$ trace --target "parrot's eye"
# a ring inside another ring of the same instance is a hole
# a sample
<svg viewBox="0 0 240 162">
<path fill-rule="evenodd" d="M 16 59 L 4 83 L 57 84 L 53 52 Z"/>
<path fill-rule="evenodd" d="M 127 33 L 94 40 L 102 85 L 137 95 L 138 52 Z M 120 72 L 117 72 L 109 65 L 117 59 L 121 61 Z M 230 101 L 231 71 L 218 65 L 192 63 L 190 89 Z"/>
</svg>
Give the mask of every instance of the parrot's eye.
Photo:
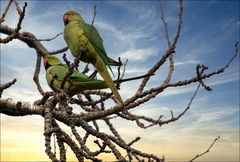
<svg viewBox="0 0 240 162">
<path fill-rule="evenodd" d="M 67 25 L 68 23 L 68 17 L 69 16 L 65 15 L 63 17 L 64 24 Z"/>
</svg>

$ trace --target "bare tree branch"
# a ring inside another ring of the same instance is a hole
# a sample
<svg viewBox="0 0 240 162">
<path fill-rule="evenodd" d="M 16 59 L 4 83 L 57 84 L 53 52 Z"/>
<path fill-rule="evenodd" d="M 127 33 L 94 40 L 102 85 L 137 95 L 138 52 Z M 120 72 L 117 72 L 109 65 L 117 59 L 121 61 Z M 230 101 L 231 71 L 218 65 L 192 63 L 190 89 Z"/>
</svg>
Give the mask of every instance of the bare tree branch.
<svg viewBox="0 0 240 162">
<path fill-rule="evenodd" d="M 163 23 L 165 31 L 166 40 L 168 44 L 168 47 L 170 50 L 171 46 L 171 42 L 169 36 L 168 28 L 167 23 L 165 20 L 165 18 L 163 9 L 161 1 L 159 0 L 160 6 L 161 15 L 161 19 Z M 174 66 L 173 55 L 172 53 L 169 57 L 169 63 L 170 61 L 169 67 L 169 71 L 165 80 L 164 80 L 163 84 L 168 84 L 170 81 L 174 70 Z M 181 30 L 182 23 L 182 11 L 180 9 L 180 13 L 179 15 L 181 15 L 181 16 L 179 16 L 179 25 L 178 25 Z M 182 5 L 180 1 L 180 7 L 181 9 L 181 5 Z M 180 31 L 180 30 L 178 31 L 179 33 Z"/>
<path fill-rule="evenodd" d="M 113 121 L 116 117 L 124 120 L 136 122 L 136 125 L 144 129 L 157 125 L 160 126 L 174 122 L 180 119 L 189 109 L 201 85 L 209 91 L 210 87 L 206 85 L 205 80 L 215 75 L 222 73 L 227 69 L 238 53 L 238 42 L 235 46 L 235 53 L 224 66 L 211 72 L 206 73 L 207 66 L 202 65 L 196 66 L 196 76 L 171 83 L 171 79 L 174 71 L 174 58 L 176 46 L 180 36 L 182 25 L 182 19 L 183 7 L 182 0 L 179 0 L 179 7 L 178 24 L 176 33 L 172 43 L 169 36 L 168 27 L 161 2 L 160 1 L 161 19 L 164 26 L 165 35 L 168 47 L 166 51 L 148 71 L 146 75 L 123 79 L 126 68 L 126 62 L 121 73 L 121 66 L 118 67 L 118 77 L 115 82 L 118 88 L 122 82 L 134 80 L 138 79 L 142 79 L 136 93 L 126 99 L 123 105 L 118 105 L 112 93 L 96 90 L 88 90 L 83 92 L 76 97 L 69 97 L 63 89 L 65 84 L 68 80 L 69 76 L 77 69 L 80 57 L 88 49 L 82 48 L 79 55 L 71 65 L 64 53 L 63 58 L 68 67 L 68 71 L 61 82 L 60 89 L 54 89 L 50 92 L 44 92 L 39 81 L 39 76 L 41 64 L 41 57 L 48 55 L 63 53 L 68 50 L 68 47 L 61 48 L 55 51 L 49 52 L 40 41 L 51 41 L 58 37 L 61 33 L 52 38 L 46 39 L 39 39 L 30 32 L 20 32 L 22 22 L 24 18 L 27 3 L 21 8 L 16 1 L 10 0 L 3 13 L 0 19 L 0 33 L 7 34 L 6 38 L 0 38 L 0 43 L 7 43 L 13 39 L 17 39 L 25 43 L 31 48 L 35 49 L 37 58 L 33 80 L 35 81 L 38 90 L 42 96 L 39 100 L 35 101 L 33 105 L 23 101 L 17 102 L 11 99 L 1 99 L 1 95 L 4 90 L 12 86 L 17 81 L 15 80 L 5 84 L 0 84 L 0 113 L 12 116 L 39 115 L 44 118 L 45 151 L 51 161 L 60 162 L 67 161 L 67 148 L 69 147 L 76 156 L 77 160 L 82 162 L 86 159 L 93 161 L 101 161 L 98 155 L 105 153 L 112 153 L 118 161 L 133 161 L 131 160 L 144 161 L 145 158 L 149 161 L 165 162 L 165 157 L 161 158 L 149 153 L 145 153 L 140 150 L 135 149 L 132 145 L 140 140 L 139 136 L 130 142 L 126 142 L 122 137 Z M 171 116 L 167 119 L 163 119 L 163 115 L 159 114 L 157 119 L 141 115 L 137 115 L 131 112 L 122 112 L 123 108 L 127 110 L 134 109 L 156 97 L 161 93 L 171 87 L 185 86 L 194 83 L 199 83 L 190 100 L 186 107 L 181 113 L 177 115 L 171 110 Z M 169 59 L 169 68 L 165 80 L 157 85 L 146 89 L 146 86 L 152 77 Z M 19 15 L 19 19 L 15 29 L 2 24 L 10 6 L 14 2 Z M 103 120 L 111 133 L 103 133 L 98 120 Z M 69 127 L 71 131 L 70 135 L 63 130 L 58 124 L 59 121 Z M 192 161 L 207 153 L 219 138 L 219 136 L 204 153 L 194 156 Z M 94 143 L 98 148 L 94 152 L 88 144 L 94 137 Z M 94 5 L 92 25 L 94 25 L 96 14 L 96 5 Z M 51 148 L 52 138 L 56 136 L 56 141 L 54 141 L 54 148 Z M 82 73 L 87 73 L 89 70 L 88 63 Z M 79 110 L 78 114 L 73 110 L 73 106 L 77 106 Z M 55 80 L 54 76 L 50 82 L 50 88 Z M 107 106 L 109 101 L 113 103 L 112 106 Z M 95 72 L 89 77 L 93 77 L 97 74 Z M 84 132 L 83 137 L 78 129 Z M 56 156 L 56 151 L 60 153 Z"/>
<path fill-rule="evenodd" d="M 21 12 L 20 12 L 21 11 L 17 8 L 19 12 L 19 18 L 17 25 L 17 26 L 12 34 L 3 39 L 1 37 L 0 39 L 0 43 L 4 43 L 5 44 L 11 41 L 17 37 L 19 30 L 20 32 L 22 22 L 24 18 L 25 14 L 25 10 L 27 6 L 27 2 L 26 1 Z"/>
<path fill-rule="evenodd" d="M 160 59 L 148 72 L 148 74 L 152 74 L 156 72 L 166 61 L 168 57 L 169 57 L 176 52 L 174 51 L 176 47 L 177 42 L 180 35 L 182 24 L 182 10 L 183 12 L 182 0 L 179 0 L 179 20 L 178 29 L 173 42 L 171 46 L 167 51 Z M 143 90 L 145 86 L 149 80 L 151 75 L 147 76 L 149 77 L 144 78 L 140 86 L 139 85 L 138 93 L 141 93 Z M 167 77 L 167 78 L 163 84 L 166 84 L 170 79 L 171 74 L 173 70 L 173 66 L 172 65 L 172 70 L 169 71 L 170 74 Z M 167 31 L 167 27 L 165 30 Z M 165 22 L 164 19 L 163 21 Z M 167 33 L 166 35 L 168 35 Z M 162 12 L 163 14 L 163 11 Z"/>
</svg>

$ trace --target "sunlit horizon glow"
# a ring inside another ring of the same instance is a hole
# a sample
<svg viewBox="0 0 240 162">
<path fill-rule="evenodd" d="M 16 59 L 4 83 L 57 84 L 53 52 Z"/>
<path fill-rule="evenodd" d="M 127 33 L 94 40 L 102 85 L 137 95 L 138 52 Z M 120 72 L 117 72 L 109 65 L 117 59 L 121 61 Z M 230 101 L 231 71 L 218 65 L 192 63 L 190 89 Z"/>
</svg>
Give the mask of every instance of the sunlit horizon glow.
<svg viewBox="0 0 240 162">
<path fill-rule="evenodd" d="M 188 161 L 196 155 L 205 151 L 216 137 L 221 136 L 210 152 L 197 160 L 202 161 L 239 161 L 239 55 L 224 73 L 206 80 L 207 85 L 212 87 L 214 91 L 208 92 L 201 88 L 191 106 L 190 110 L 178 121 L 161 127 L 155 126 L 148 129 L 141 129 L 133 122 L 117 119 L 111 120 L 125 141 L 130 142 L 138 136 L 142 139 L 133 145 L 133 147 L 147 153 L 152 153 L 160 157 L 164 156 L 167 161 Z M 163 26 L 161 22 L 159 5 L 157 1 L 28 1 L 26 12 L 21 31 L 28 31 L 36 35 L 39 39 L 52 37 L 63 31 L 62 15 L 69 10 L 75 10 L 79 12 L 87 23 L 91 23 L 93 6 L 97 4 L 97 14 L 94 25 L 98 30 L 104 41 L 104 45 L 109 56 L 116 59 L 120 56 L 123 60 L 128 59 L 128 63 L 125 78 L 145 74 L 150 67 L 162 56 L 167 49 L 167 45 Z M 239 1 L 220 1 L 210 0 L 208 1 L 183 1 L 183 26 L 175 56 L 175 70 L 173 74 L 172 82 L 188 79 L 195 76 L 195 68 L 197 64 L 204 64 L 209 66 L 208 73 L 225 65 L 234 52 L 235 41 L 239 40 L 239 29 L 240 25 L 239 14 Z M 45 152 L 43 129 L 44 129 L 43 117 L 37 116 L 11 117 L 1 114 L 1 130 L 0 161 L 50 161 Z M 20 41 L 15 40 L 7 44 L 1 44 L 1 84 L 17 78 L 16 84 L 2 93 L 2 98 L 12 98 L 16 101 L 32 102 L 41 98 L 36 86 L 32 79 L 34 71 L 36 58 L 36 52 Z M 169 88 L 157 97 L 136 109 L 130 111 L 139 115 L 144 115 L 157 119 L 160 115 L 164 115 L 163 119 L 171 119 L 171 109 L 177 115 L 183 111 L 187 105 L 198 84 L 193 84 L 178 88 Z M 178 1 L 162 1 L 171 40 L 173 39 L 178 23 Z M 133 95 L 138 87 L 140 81 L 133 81 L 121 85 L 120 93 L 124 100 Z M 167 62 L 146 87 L 149 88 L 161 84 L 165 77 L 168 66 Z M 15 28 L 19 16 L 12 5 L 3 23 Z M 50 52 L 66 46 L 62 36 L 50 42 L 42 42 Z M 40 82 L 45 91 L 51 91 L 46 83 L 44 70 L 41 66 Z M 114 156 L 105 154 L 98 156 L 105 161 L 115 161 Z M 108 127 L 102 122 L 98 120 L 101 131 L 110 133 Z M 69 161 L 76 161 L 75 156 L 69 147 L 67 152 Z M 88 142 L 91 149 L 96 150 L 97 146 L 93 142 L 93 137 Z M 8 1 L 1 1 L 1 14 Z M 70 133 L 70 130 L 61 123 L 59 123 L 65 131 Z M 67 51 L 67 56 L 71 61 L 73 56 Z M 78 108 L 74 106 L 74 112 L 80 112 Z M 19 1 L 19 5 L 23 5 L 24 1 Z M 84 135 L 84 131 L 80 131 L 80 135 Z M 126 152 L 120 151 L 124 157 Z"/>
</svg>

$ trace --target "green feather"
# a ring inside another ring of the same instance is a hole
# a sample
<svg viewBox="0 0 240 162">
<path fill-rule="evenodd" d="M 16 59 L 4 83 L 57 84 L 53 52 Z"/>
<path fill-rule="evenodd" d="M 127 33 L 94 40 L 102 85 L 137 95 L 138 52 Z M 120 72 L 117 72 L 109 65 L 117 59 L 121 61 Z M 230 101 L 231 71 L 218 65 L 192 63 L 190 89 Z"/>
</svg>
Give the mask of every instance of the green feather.
<svg viewBox="0 0 240 162">
<path fill-rule="evenodd" d="M 114 74 L 110 66 L 109 67 L 109 62 L 108 57 L 103 45 L 103 41 L 99 34 L 97 30 L 94 26 L 87 24 L 83 22 L 84 23 L 79 23 L 80 27 L 82 27 L 83 30 L 85 35 L 95 48 L 96 50 L 99 54 L 103 61 L 108 67 L 111 71 L 113 75 L 114 75 Z"/>
</svg>

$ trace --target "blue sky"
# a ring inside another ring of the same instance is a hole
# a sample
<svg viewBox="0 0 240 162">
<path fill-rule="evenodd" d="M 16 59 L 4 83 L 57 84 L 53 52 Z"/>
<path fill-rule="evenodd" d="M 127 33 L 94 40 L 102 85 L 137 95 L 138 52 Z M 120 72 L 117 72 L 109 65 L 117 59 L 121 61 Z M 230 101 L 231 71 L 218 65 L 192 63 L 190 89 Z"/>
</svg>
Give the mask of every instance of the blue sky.
<svg viewBox="0 0 240 162">
<path fill-rule="evenodd" d="M 39 38 L 50 38 L 63 31 L 62 14 L 69 10 L 77 10 L 87 22 L 91 24 L 94 3 L 97 5 L 97 15 L 94 23 L 104 41 L 105 49 L 112 58 L 120 57 L 129 59 L 126 71 L 126 77 L 143 74 L 156 62 L 167 49 L 163 26 L 161 22 L 159 5 L 157 1 L 28 1 L 26 16 L 23 22 L 22 31 L 30 31 Z M 221 139 L 214 147 L 212 151 L 200 160 L 237 160 L 239 156 L 239 110 L 239 55 L 224 73 L 205 81 L 214 89 L 211 93 L 201 89 L 193 103 L 191 108 L 183 118 L 176 122 L 162 127 L 155 127 L 145 130 L 136 127 L 134 123 L 118 120 L 114 121 L 123 137 L 130 140 L 135 138 L 137 133 L 143 139 L 135 146 L 147 152 L 151 151 L 159 156 L 165 155 L 168 160 L 189 160 L 198 153 L 204 151 L 216 136 L 220 135 Z M 195 66 L 200 63 L 209 66 L 209 71 L 222 67 L 234 53 L 234 44 L 239 38 L 239 1 L 183 1 L 183 27 L 175 55 L 175 69 L 172 82 L 187 79 L 195 75 Z M 1 45 L 1 82 L 7 82 L 15 77 L 19 80 L 14 86 L 4 92 L 3 98 L 11 97 L 16 100 L 32 101 L 41 98 L 32 79 L 36 60 L 36 52 L 17 40 L 5 45 Z M 131 112 L 157 118 L 161 113 L 166 118 L 170 117 L 170 109 L 176 114 L 181 112 L 187 105 L 197 85 L 193 85 L 167 90 L 156 98 Z M 10 142 L 18 143 L 23 139 L 19 138 L 31 132 L 33 141 L 36 141 L 37 137 L 42 138 L 41 131 L 43 127 L 42 119 L 35 117 L 28 117 L 18 118 L 18 124 L 9 124 L 16 122 L 14 118 L 1 115 L 2 140 L 9 141 L 2 144 L 2 150 L 11 154 Z M 169 29 L 171 39 L 175 34 L 178 21 L 178 1 L 162 1 Z M 122 84 L 120 93 L 124 99 L 133 95 L 137 88 L 139 81 Z M 167 63 L 154 77 L 147 87 L 159 85 L 164 79 L 168 67 Z M 63 48 L 65 44 L 62 36 L 50 42 L 43 42 L 49 51 Z M 12 5 L 4 23 L 14 27 L 17 22 L 18 17 L 14 7 Z M 50 90 L 46 84 L 44 71 L 42 67 L 40 76 L 40 80 L 45 90 Z M 1 1 L 1 10 L 6 6 L 7 1 Z M 15 133 L 17 127 L 18 138 L 8 135 Z M 67 55 L 70 60 L 71 56 L 68 50 Z M 102 124 L 102 130 L 106 129 Z M 32 121 L 30 126 L 28 120 Z"/>
</svg>

